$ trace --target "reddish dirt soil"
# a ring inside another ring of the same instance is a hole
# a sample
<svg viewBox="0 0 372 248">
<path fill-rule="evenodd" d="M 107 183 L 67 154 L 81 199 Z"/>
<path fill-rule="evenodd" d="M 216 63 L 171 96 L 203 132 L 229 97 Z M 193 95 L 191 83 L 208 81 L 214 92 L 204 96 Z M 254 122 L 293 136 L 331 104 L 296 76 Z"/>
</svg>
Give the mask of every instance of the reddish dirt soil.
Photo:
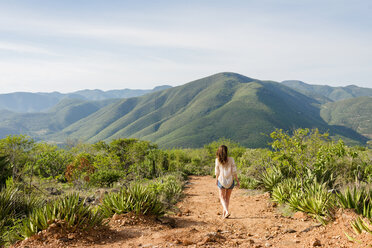
<svg viewBox="0 0 372 248">
<path fill-rule="evenodd" d="M 349 211 L 339 211 L 335 221 L 324 227 L 300 212 L 291 217 L 283 217 L 270 201 L 268 194 L 250 195 L 247 190 L 239 189 L 234 189 L 230 205 L 231 217 L 223 220 L 221 216 L 222 211 L 218 196 L 218 191 L 213 178 L 208 176 L 190 178 L 184 191 L 185 195 L 184 199 L 177 204 L 179 211 L 175 214 L 159 219 L 144 217 L 137 217 L 130 215 L 117 215 L 110 219 L 108 226 L 85 233 L 65 233 L 61 227 L 64 223 L 57 223 L 34 237 L 17 244 L 13 247 L 96 247 L 105 248 L 128 247 L 254 247 L 273 247 L 278 248 L 301 247 L 372 247 L 372 235 L 366 234 L 355 236 L 360 242 L 349 242 L 344 233 L 353 234 L 349 223 L 356 215 Z"/>
</svg>

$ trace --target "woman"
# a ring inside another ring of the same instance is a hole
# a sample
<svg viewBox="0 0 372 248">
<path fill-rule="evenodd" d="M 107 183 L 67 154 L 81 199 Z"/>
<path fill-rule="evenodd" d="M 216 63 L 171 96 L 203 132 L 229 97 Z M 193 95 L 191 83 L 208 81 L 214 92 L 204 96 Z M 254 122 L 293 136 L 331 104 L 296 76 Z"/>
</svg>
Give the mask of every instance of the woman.
<svg viewBox="0 0 372 248">
<path fill-rule="evenodd" d="M 234 187 L 234 177 L 239 188 L 240 184 L 237 175 L 237 171 L 235 163 L 233 158 L 228 156 L 228 150 L 225 145 L 221 145 L 218 149 L 216 153 L 215 167 L 216 183 L 219 189 L 219 195 L 220 199 L 223 209 L 223 218 L 228 218 L 230 215 L 229 210 L 228 212 L 230 198 L 232 191 Z"/>
</svg>

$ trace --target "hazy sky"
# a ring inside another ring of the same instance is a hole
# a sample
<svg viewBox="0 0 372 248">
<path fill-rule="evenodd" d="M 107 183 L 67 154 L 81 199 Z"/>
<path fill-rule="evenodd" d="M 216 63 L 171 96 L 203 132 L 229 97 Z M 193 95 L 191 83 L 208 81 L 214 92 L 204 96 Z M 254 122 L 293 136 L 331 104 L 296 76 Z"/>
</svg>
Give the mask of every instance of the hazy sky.
<svg viewBox="0 0 372 248">
<path fill-rule="evenodd" d="M 372 0 L 270 0 L 212 1 L 194 0 L 170 1 L 76 0 L 23 0 L 0 0 L 0 92 L 29 91 L 52 91 L 69 92 L 81 89 L 112 89 L 135 88 L 145 89 L 164 84 L 178 85 L 219 72 L 230 71 L 258 79 L 280 81 L 290 79 L 297 79 L 308 83 L 341 86 L 351 84 L 372 88 Z"/>
</svg>

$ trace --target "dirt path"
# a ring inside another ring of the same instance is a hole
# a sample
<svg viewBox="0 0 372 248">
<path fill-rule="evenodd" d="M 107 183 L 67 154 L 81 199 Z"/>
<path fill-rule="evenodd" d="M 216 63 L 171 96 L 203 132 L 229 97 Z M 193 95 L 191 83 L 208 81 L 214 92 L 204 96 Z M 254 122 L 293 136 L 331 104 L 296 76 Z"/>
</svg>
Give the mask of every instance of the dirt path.
<svg viewBox="0 0 372 248">
<path fill-rule="evenodd" d="M 106 248 L 127 247 L 239 247 L 275 247 L 279 248 L 290 247 L 366 247 L 372 243 L 372 235 L 360 235 L 361 244 L 349 242 L 345 236 L 344 231 L 351 233 L 349 222 L 354 215 L 348 212 L 340 213 L 335 222 L 325 227 L 318 225 L 315 221 L 308 219 L 302 213 L 296 213 L 293 218 L 283 217 L 270 201 L 268 194 L 248 195 L 249 191 L 241 189 L 234 189 L 230 205 L 231 217 L 227 219 L 221 219 L 222 210 L 218 198 L 218 191 L 213 178 L 208 176 L 200 177 L 190 177 L 184 192 L 186 197 L 177 205 L 180 212 L 163 219 L 163 223 L 153 220 L 143 220 L 138 223 L 127 216 L 116 216 L 110 223 L 110 232 L 102 233 L 99 240 L 90 240 L 89 236 L 82 241 L 70 240 L 75 242 L 58 241 L 49 243 L 45 242 L 41 247 L 94 247 Z"/>
</svg>

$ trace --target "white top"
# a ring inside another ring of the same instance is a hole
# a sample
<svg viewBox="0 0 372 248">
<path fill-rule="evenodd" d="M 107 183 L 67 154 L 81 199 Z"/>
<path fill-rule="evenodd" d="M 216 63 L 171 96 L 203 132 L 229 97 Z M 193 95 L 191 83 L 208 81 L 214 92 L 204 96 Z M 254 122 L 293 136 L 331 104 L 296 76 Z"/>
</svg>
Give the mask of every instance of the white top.
<svg viewBox="0 0 372 248">
<path fill-rule="evenodd" d="M 218 158 L 216 158 L 215 163 L 215 173 L 216 177 L 220 183 L 224 188 L 228 188 L 232 185 L 233 181 L 233 176 L 237 174 L 237 169 L 233 158 L 232 157 L 228 157 L 227 162 L 225 165 L 223 165 L 219 162 Z"/>
</svg>

